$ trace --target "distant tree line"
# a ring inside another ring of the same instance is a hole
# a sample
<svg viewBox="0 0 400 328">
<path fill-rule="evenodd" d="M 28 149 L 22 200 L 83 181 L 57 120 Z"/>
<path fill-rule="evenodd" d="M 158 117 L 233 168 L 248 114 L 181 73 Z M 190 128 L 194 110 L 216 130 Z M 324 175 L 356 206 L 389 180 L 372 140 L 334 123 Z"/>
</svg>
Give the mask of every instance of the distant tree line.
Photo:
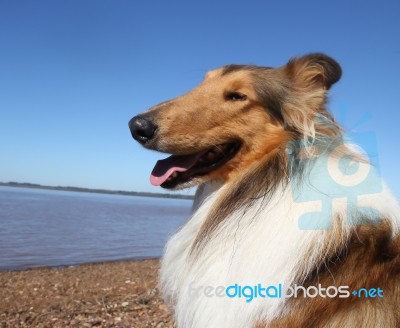
<svg viewBox="0 0 400 328">
<path fill-rule="evenodd" d="M 192 199 L 195 197 L 191 195 L 173 194 L 156 193 L 146 192 L 124 191 L 117 190 L 95 189 L 83 188 L 79 187 L 67 186 L 46 186 L 38 184 L 29 183 L 7 182 L 0 182 L 0 186 L 18 187 L 25 188 L 43 189 L 52 190 L 68 191 L 79 192 L 98 193 L 103 194 L 122 195 L 133 196 L 152 197 L 163 198 L 186 199 Z"/>
</svg>

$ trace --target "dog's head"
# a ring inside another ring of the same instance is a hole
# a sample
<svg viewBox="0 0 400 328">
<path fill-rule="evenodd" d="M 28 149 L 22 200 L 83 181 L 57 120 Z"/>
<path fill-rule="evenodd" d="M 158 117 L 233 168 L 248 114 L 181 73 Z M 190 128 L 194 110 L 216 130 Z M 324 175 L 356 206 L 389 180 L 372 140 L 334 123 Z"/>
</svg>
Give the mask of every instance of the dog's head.
<svg viewBox="0 0 400 328">
<path fill-rule="evenodd" d="M 158 161 L 151 175 L 151 183 L 166 188 L 183 188 L 199 184 L 212 179 L 230 180 L 238 172 L 243 171 L 255 162 L 260 161 L 285 147 L 288 141 L 300 138 L 314 137 L 321 132 L 315 124 L 316 114 L 329 116 L 325 109 L 326 96 L 327 90 L 341 77 L 341 69 L 337 62 L 322 54 L 311 54 L 303 57 L 291 59 L 285 66 L 276 68 L 242 65 L 233 65 L 225 66 L 209 72 L 201 84 L 188 93 L 155 106 L 143 113 L 132 118 L 129 125 L 133 137 L 146 148 L 172 154 L 168 159 Z"/>
</svg>

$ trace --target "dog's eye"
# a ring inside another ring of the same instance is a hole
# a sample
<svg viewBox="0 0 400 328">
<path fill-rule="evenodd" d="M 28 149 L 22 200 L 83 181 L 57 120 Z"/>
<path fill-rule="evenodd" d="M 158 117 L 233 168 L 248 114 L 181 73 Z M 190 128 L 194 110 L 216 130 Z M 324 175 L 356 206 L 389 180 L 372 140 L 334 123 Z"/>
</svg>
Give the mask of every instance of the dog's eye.
<svg viewBox="0 0 400 328">
<path fill-rule="evenodd" d="M 246 95 L 243 94 L 239 92 L 227 92 L 225 95 L 225 99 L 231 101 L 242 101 L 246 99 Z"/>
</svg>

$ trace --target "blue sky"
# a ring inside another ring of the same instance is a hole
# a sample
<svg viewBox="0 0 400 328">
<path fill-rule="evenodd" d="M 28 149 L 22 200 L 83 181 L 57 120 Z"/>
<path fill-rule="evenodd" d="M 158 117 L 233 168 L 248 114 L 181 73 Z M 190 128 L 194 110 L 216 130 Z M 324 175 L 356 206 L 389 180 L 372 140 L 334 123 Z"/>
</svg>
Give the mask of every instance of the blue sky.
<svg viewBox="0 0 400 328">
<path fill-rule="evenodd" d="M 151 187 L 149 175 L 156 161 L 166 156 L 142 149 L 131 138 L 127 124 L 131 117 L 155 104 L 190 90 L 202 80 L 206 71 L 230 63 L 240 63 L 276 66 L 284 64 L 290 57 L 316 51 L 323 52 L 339 60 L 344 72 L 342 80 L 332 88 L 330 108 L 337 115 L 346 110 L 346 116 L 339 115 L 341 123 L 350 130 L 374 132 L 377 138 L 381 172 L 393 191 L 400 197 L 399 148 L 400 133 L 398 96 L 400 92 L 400 1 L 394 1 L 245 1 L 104 1 L 100 0 L 36 1 L 15 1 L 0 1 L 0 181 L 30 182 L 43 184 L 160 192 L 160 188 Z M 360 123 L 367 113 L 369 118 Z"/>
</svg>

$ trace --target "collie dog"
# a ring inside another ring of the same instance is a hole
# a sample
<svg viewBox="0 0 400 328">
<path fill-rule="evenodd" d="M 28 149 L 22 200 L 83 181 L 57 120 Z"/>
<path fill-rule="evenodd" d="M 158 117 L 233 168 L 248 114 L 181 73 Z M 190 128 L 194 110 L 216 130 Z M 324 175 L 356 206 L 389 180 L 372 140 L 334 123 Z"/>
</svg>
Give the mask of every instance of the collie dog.
<svg viewBox="0 0 400 328">
<path fill-rule="evenodd" d="M 285 66 L 275 68 L 244 65 L 230 65 L 208 72 L 203 82 L 189 93 L 162 103 L 131 119 L 129 126 L 133 137 L 146 148 L 171 154 L 168 158 L 158 161 L 151 174 L 150 180 L 153 185 L 169 189 L 178 189 L 198 185 L 191 218 L 168 240 L 160 268 L 160 289 L 165 300 L 171 307 L 178 327 L 192 328 L 253 327 L 400 327 L 400 206 L 379 176 L 367 153 L 349 141 L 326 107 L 328 89 L 341 78 L 341 68 L 335 60 L 323 54 L 315 53 L 289 60 Z"/>
</svg>

